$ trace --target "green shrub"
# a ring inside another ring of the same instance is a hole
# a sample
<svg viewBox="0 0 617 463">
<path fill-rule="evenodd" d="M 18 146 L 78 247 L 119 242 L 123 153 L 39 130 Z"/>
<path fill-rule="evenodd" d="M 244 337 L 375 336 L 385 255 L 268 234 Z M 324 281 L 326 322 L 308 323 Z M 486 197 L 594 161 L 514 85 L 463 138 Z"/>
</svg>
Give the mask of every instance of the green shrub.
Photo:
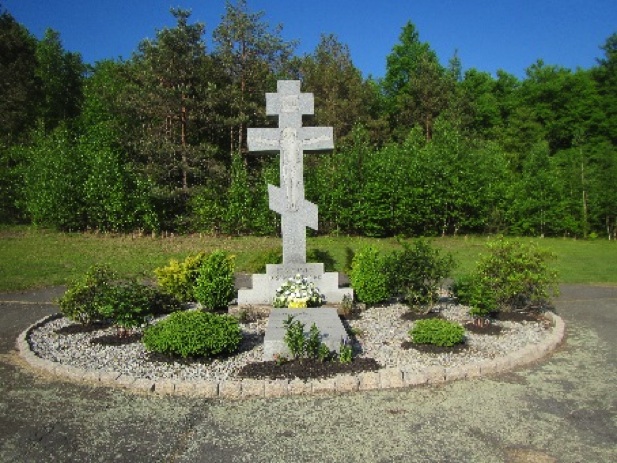
<svg viewBox="0 0 617 463">
<path fill-rule="evenodd" d="M 143 324 L 152 313 L 152 304 L 155 300 L 157 291 L 153 288 L 140 284 L 135 281 L 127 281 L 125 282 L 119 282 L 110 286 L 101 300 L 98 307 L 98 312 L 104 317 L 113 321 L 115 325 L 123 329 L 131 329 Z"/>
<path fill-rule="evenodd" d="M 432 319 L 418 320 L 409 332 L 412 342 L 420 344 L 431 344 L 443 347 L 451 347 L 464 341 L 465 331 L 463 327 L 458 323 L 433 317 Z"/>
<path fill-rule="evenodd" d="M 541 250 L 534 244 L 526 244 L 501 238 L 495 241 L 488 243 L 489 253 L 482 257 L 471 277 L 474 283 L 480 289 L 475 289 L 472 294 L 478 304 L 477 298 L 489 298 L 494 305 L 494 310 L 501 311 L 508 311 L 527 308 L 532 305 L 541 305 L 550 301 L 550 296 L 557 293 L 557 273 L 545 263 L 552 255 L 546 251 Z"/>
<path fill-rule="evenodd" d="M 293 358 L 302 358 L 306 351 L 306 339 L 304 333 L 305 325 L 299 321 L 295 319 L 294 315 L 290 315 L 282 322 L 285 329 L 284 341 L 288 348 Z"/>
<path fill-rule="evenodd" d="M 205 309 L 212 310 L 226 308 L 234 296 L 234 258 L 223 251 L 215 251 L 206 257 L 200 268 L 195 287 L 194 292 L 196 300 L 203 305 Z"/>
<path fill-rule="evenodd" d="M 143 323 L 149 316 L 178 310 L 182 308 L 180 302 L 173 297 L 159 292 L 156 288 L 140 284 L 134 280 L 118 280 L 115 273 L 108 267 L 103 265 L 95 265 L 89 269 L 83 277 L 72 284 L 58 301 L 62 315 L 74 321 L 85 324 L 90 324 L 98 321 L 109 320 L 119 327 L 124 328 L 133 328 Z"/>
<path fill-rule="evenodd" d="M 114 283 L 116 276 L 114 272 L 107 266 L 103 265 L 97 265 L 90 268 L 82 277 L 71 284 L 65 293 L 58 301 L 61 313 L 70 320 L 84 324 L 90 324 L 102 320 L 106 317 L 99 312 L 100 307 L 105 304 L 110 292 L 110 288 Z"/>
<path fill-rule="evenodd" d="M 381 255 L 377 249 L 369 246 L 361 250 L 354 255 L 350 275 L 351 284 L 358 299 L 368 304 L 373 304 L 387 300 L 391 294 L 389 286 L 389 275 L 387 271 L 387 260 Z"/>
<path fill-rule="evenodd" d="M 402 251 L 393 251 L 387 258 L 387 267 L 390 278 L 391 291 L 401 296 L 414 307 L 424 307 L 429 311 L 438 300 L 438 291 L 444 278 L 449 275 L 454 265 L 453 257 L 449 254 L 442 256 L 440 250 L 431 246 L 429 242 L 423 239 L 419 239 L 412 245 L 407 242 L 400 241 L 403 247 Z"/>
<path fill-rule="evenodd" d="M 491 312 L 495 311 L 497 306 L 494 293 L 492 293 L 488 287 L 480 284 L 477 277 L 470 275 L 460 276 L 454 283 L 453 288 L 453 293 L 457 298 L 459 303 L 470 307 L 469 313 L 474 317 L 487 317 Z"/>
<path fill-rule="evenodd" d="M 187 302 L 195 300 L 194 289 L 199 274 L 199 270 L 207 256 L 203 252 L 195 255 L 188 256 L 182 263 L 175 259 L 171 260 L 168 266 L 158 268 L 154 270 L 157 282 L 162 292 L 173 296 L 183 302 Z"/>
<path fill-rule="evenodd" d="M 229 315 L 221 315 L 200 311 L 174 312 L 166 318 L 147 328 L 144 333 L 142 339 L 145 346 L 149 351 L 185 357 L 201 356 L 208 357 L 221 354 L 230 354 L 235 352 L 239 347 L 242 337 L 238 321 Z"/>
</svg>

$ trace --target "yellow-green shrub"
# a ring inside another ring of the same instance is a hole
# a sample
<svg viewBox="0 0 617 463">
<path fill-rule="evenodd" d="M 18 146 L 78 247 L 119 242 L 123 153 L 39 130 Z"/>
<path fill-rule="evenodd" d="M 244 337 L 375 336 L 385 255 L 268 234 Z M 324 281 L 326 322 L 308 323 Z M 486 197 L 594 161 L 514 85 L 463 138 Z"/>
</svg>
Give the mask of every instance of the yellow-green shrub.
<svg viewBox="0 0 617 463">
<path fill-rule="evenodd" d="M 195 300 L 194 291 L 199 274 L 199 270 L 206 258 L 206 254 L 202 252 L 195 255 L 189 256 L 182 262 L 175 259 L 171 260 L 168 266 L 158 268 L 154 270 L 155 275 L 162 292 L 173 296 L 182 302 L 186 302 Z"/>
</svg>

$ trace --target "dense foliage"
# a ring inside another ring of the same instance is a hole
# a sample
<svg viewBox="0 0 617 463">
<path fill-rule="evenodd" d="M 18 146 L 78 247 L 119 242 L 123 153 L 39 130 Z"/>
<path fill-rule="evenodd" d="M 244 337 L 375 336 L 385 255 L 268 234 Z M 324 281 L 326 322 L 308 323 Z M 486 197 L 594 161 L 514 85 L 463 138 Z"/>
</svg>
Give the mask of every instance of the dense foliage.
<svg viewBox="0 0 617 463">
<path fill-rule="evenodd" d="M 77 53 L 64 50 L 59 34 L 51 29 L 38 41 L 6 11 L 0 11 L 0 223 L 24 222 L 66 230 L 130 231 L 134 230 L 273 235 L 279 231 L 280 217 L 268 209 L 267 184 L 279 183 L 278 158 L 271 155 L 247 156 L 246 128 L 274 124 L 265 114 L 265 93 L 273 91 L 279 78 L 302 79 L 304 92 L 314 92 L 316 113 L 308 123 L 335 127 L 335 153 L 305 158 L 306 197 L 319 205 L 319 233 L 342 233 L 375 236 L 492 233 L 539 236 L 617 237 L 617 33 L 607 38 L 595 67 L 575 71 L 542 62 L 531 63 L 523 80 L 500 70 L 494 75 L 464 66 L 455 54 L 445 66 L 411 21 L 405 24 L 387 59 L 384 79 L 363 78 L 351 59 L 350 49 L 331 34 L 324 34 L 313 53 L 295 57 L 295 43 L 283 41 L 280 28 L 270 28 L 261 12 L 250 12 L 246 0 L 228 2 L 224 16 L 212 32 L 213 49 L 208 51 L 205 25 L 191 22 L 189 11 L 173 9 L 176 26 L 157 30 L 153 38 L 142 41 L 128 61 L 105 61 L 86 67 Z"/>
<path fill-rule="evenodd" d="M 194 289 L 197 283 L 197 279 L 199 275 L 199 270 L 206 258 L 206 253 L 200 253 L 188 256 L 181 262 L 173 258 L 167 266 L 156 268 L 154 271 L 158 285 L 165 294 L 171 295 L 181 301 L 186 302 L 195 301 Z"/>
<path fill-rule="evenodd" d="M 547 304 L 550 300 L 551 296 L 557 293 L 557 275 L 547 262 L 552 255 L 533 244 L 527 244 L 512 240 L 502 238 L 488 243 L 488 253 L 481 258 L 472 274 L 463 278 L 456 283 L 455 290 L 460 302 L 471 306 L 471 315 L 484 316 L 491 312 L 527 309 L 532 306 L 541 306 Z"/>
<path fill-rule="evenodd" d="M 229 315 L 221 315 L 200 311 L 191 311 L 187 312 L 175 312 L 168 317 L 147 328 L 144 332 L 142 340 L 148 350 L 159 353 L 184 357 L 209 357 L 217 355 L 234 353 L 239 347 L 242 337 L 238 321 Z"/>
<path fill-rule="evenodd" d="M 358 251 L 353 258 L 350 276 L 351 283 L 354 290 L 354 294 L 359 300 L 368 304 L 375 304 L 389 299 L 392 294 L 388 269 L 388 263 L 386 257 L 379 252 L 376 248 L 369 246 Z"/>
<path fill-rule="evenodd" d="M 455 262 L 450 254 L 442 256 L 439 249 L 431 246 L 429 242 L 419 238 L 413 244 L 402 242 L 403 247 L 402 251 L 394 251 L 387 258 L 388 265 L 387 270 L 390 276 L 390 285 L 393 291 L 402 297 L 404 301 L 417 308 L 424 308 L 427 312 L 437 303 L 439 296 L 438 291 L 444 279 L 450 275 Z"/>
<path fill-rule="evenodd" d="M 227 254 L 226 252 L 217 250 L 208 255 L 202 262 L 195 284 L 194 290 L 195 300 L 208 310 L 225 309 L 234 297 L 234 273 L 235 265 L 233 256 Z"/>
<path fill-rule="evenodd" d="M 413 343 L 422 344 L 430 344 L 442 347 L 451 347 L 457 344 L 464 342 L 465 336 L 465 329 L 459 324 L 455 322 L 438 318 L 431 318 L 433 319 L 417 320 L 409 333 Z"/>
<path fill-rule="evenodd" d="M 142 324 L 150 317 L 161 314 L 181 310 L 180 302 L 172 296 L 160 293 L 157 288 L 142 284 L 132 279 L 126 280 L 118 279 L 116 274 L 106 265 L 97 265 L 90 268 L 83 276 L 72 283 L 62 297 L 58 301 L 62 314 L 69 319 L 84 324 L 90 324 L 102 321 L 109 321 L 124 330 L 134 328 Z"/>
<path fill-rule="evenodd" d="M 449 254 L 442 255 L 439 249 L 434 247 L 427 241 L 423 239 L 418 239 L 412 243 L 401 240 L 402 249 L 384 253 L 373 247 L 366 247 L 358 251 L 353 257 L 350 274 L 350 278 L 356 296 L 360 301 L 371 304 L 387 301 L 394 296 L 416 308 L 429 312 L 438 300 L 438 291 L 444 279 L 450 275 L 454 266 L 454 258 Z"/>
</svg>

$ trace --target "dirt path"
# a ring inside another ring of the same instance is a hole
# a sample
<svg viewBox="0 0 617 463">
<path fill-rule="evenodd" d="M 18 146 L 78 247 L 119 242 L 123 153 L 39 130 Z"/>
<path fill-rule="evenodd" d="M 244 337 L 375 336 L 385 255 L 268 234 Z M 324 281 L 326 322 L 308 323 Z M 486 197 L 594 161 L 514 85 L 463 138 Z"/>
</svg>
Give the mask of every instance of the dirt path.
<svg viewBox="0 0 617 463">
<path fill-rule="evenodd" d="M 50 301 L 62 291 L 57 289 L 0 295 L 0 462 L 295 462 L 566 462 L 605 462 L 617 460 L 617 287 L 564 286 L 556 308 L 568 325 L 566 344 L 551 357 L 540 364 L 497 377 L 457 382 L 437 387 L 331 396 L 298 397 L 230 402 L 140 395 L 109 388 L 95 388 L 36 376 L 23 366 L 13 349 L 18 333 L 38 318 L 58 310 Z"/>
</svg>

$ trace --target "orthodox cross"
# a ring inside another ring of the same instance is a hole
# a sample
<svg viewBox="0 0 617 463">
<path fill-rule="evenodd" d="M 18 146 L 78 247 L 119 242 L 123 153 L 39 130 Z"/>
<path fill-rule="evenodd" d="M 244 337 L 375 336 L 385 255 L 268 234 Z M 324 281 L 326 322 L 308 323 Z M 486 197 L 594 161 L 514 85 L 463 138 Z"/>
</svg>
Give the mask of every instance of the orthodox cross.
<svg viewBox="0 0 617 463">
<path fill-rule="evenodd" d="M 283 264 L 306 264 L 306 226 L 318 230 L 318 209 L 316 205 L 306 200 L 304 196 L 303 165 L 303 155 L 305 150 L 322 150 L 333 149 L 333 127 L 302 127 L 302 116 L 314 114 L 314 99 L 312 93 L 300 93 L 301 81 L 277 81 L 277 93 L 266 93 L 266 114 L 270 116 L 279 116 L 279 128 L 248 128 L 247 141 L 249 151 L 280 151 L 280 187 L 268 185 L 269 208 L 282 216 L 281 224 L 283 241 Z"/>
</svg>

